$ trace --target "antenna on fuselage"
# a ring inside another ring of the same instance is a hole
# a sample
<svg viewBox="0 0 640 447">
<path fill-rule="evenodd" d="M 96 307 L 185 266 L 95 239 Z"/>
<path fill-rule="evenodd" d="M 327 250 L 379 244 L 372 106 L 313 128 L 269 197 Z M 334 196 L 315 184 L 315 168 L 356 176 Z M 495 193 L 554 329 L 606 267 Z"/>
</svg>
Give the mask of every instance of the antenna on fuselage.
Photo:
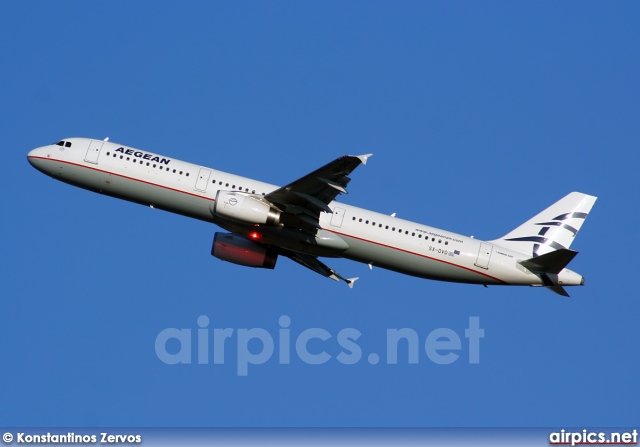
<svg viewBox="0 0 640 447">
<path fill-rule="evenodd" d="M 107 137 L 102 141 L 108 142 L 109 141 L 109 137 Z"/>
</svg>

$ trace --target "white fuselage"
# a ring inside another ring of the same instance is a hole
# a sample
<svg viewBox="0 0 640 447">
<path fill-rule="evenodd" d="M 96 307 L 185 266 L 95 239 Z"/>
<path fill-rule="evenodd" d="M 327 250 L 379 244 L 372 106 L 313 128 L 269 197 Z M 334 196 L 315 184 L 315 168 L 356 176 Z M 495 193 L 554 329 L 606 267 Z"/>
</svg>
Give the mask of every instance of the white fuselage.
<svg viewBox="0 0 640 447">
<path fill-rule="evenodd" d="M 328 205 L 334 213 L 320 213 L 318 241 L 311 244 L 285 228 L 261 226 L 262 243 L 317 256 L 342 257 L 419 277 L 449 281 L 482 284 L 527 285 L 544 285 L 540 277 L 520 265 L 517 261 L 529 258 L 527 254 L 457 234 L 334 201 Z M 30 163 L 39 170 L 56 179 L 93 191 L 214 223 L 236 234 L 247 236 L 256 226 L 217 218 L 212 212 L 212 205 L 219 190 L 241 191 L 262 196 L 278 188 L 274 185 L 109 142 L 82 138 L 72 138 L 65 140 L 70 147 L 55 145 L 40 147 L 29 152 L 28 157 Z M 580 285 L 583 277 L 565 268 L 557 275 L 550 275 L 553 284 L 568 285 Z M 331 238 L 332 233 L 345 241 L 347 246 L 339 246 Z"/>
</svg>

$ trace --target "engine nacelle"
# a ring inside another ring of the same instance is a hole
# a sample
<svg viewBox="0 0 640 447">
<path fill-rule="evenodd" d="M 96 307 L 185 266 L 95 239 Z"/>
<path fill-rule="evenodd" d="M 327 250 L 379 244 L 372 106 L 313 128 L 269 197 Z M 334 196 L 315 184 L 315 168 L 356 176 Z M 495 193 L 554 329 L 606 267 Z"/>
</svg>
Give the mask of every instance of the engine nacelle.
<svg viewBox="0 0 640 447">
<path fill-rule="evenodd" d="M 222 190 L 217 193 L 215 202 L 212 207 L 212 212 L 216 215 L 238 221 L 255 224 L 277 225 L 280 220 L 280 212 L 271 205 L 270 203 L 258 196 L 241 192 L 229 191 Z"/>
<path fill-rule="evenodd" d="M 276 263 L 278 254 L 273 252 L 270 248 L 265 246 L 229 233 L 215 233 L 211 253 L 216 258 L 236 264 L 249 267 L 273 269 Z"/>
</svg>

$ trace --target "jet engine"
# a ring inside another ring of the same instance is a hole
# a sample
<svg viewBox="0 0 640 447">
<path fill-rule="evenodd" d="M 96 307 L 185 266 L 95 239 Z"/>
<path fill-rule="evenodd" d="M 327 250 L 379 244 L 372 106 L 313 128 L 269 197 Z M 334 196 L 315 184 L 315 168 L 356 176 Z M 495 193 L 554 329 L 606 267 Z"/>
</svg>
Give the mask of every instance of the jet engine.
<svg viewBox="0 0 640 447">
<path fill-rule="evenodd" d="M 216 215 L 238 221 L 255 224 L 279 225 L 280 220 L 280 212 L 271 204 L 260 196 L 240 192 L 220 190 L 217 194 L 211 210 Z"/>
<path fill-rule="evenodd" d="M 215 233 L 212 246 L 211 254 L 216 258 L 236 264 L 249 267 L 273 269 L 276 263 L 278 254 L 271 248 L 243 238 L 229 233 Z"/>
</svg>

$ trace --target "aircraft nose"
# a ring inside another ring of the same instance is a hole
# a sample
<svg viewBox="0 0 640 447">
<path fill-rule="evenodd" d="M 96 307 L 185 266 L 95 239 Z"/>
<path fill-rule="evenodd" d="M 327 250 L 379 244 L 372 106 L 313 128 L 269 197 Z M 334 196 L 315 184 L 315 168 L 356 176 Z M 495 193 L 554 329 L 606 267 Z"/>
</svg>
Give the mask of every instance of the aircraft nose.
<svg viewBox="0 0 640 447">
<path fill-rule="evenodd" d="M 38 149 L 32 149 L 32 150 L 28 152 L 27 156 L 29 163 L 33 165 L 34 164 L 34 160 L 38 155 Z"/>
<path fill-rule="evenodd" d="M 29 151 L 27 157 L 30 164 L 35 168 L 40 170 L 42 164 L 42 160 L 50 156 L 49 152 L 51 147 L 44 146 L 46 147 L 41 147 L 33 149 Z"/>
</svg>

